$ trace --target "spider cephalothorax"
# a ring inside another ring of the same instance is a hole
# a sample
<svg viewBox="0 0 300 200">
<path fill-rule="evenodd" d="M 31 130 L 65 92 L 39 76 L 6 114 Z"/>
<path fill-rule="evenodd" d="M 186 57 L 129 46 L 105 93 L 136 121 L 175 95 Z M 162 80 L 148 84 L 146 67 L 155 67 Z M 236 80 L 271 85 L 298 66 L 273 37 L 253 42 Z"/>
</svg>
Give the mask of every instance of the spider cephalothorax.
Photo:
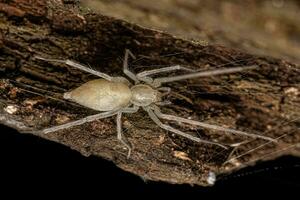
<svg viewBox="0 0 300 200">
<path fill-rule="evenodd" d="M 154 89 L 150 86 L 145 84 L 139 84 L 137 85 L 133 85 L 135 86 L 131 87 L 132 96 L 130 102 L 135 105 L 140 106 L 148 106 L 153 103 L 160 102 L 161 100 L 162 95 L 158 90 Z"/>
</svg>

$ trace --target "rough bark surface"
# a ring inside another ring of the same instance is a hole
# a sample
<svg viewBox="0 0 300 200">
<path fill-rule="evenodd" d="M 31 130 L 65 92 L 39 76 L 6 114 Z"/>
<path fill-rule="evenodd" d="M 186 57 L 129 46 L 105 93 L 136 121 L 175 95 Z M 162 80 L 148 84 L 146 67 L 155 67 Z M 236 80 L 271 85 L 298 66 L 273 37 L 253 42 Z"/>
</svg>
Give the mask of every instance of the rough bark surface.
<svg viewBox="0 0 300 200">
<path fill-rule="evenodd" d="M 67 101 L 62 98 L 63 93 L 95 78 L 94 76 L 61 64 L 45 62 L 34 59 L 34 55 L 50 58 L 72 59 L 84 64 L 89 64 L 94 69 L 111 75 L 122 76 L 122 61 L 125 49 L 130 49 L 138 59 L 130 61 L 130 68 L 136 72 L 159 67 L 179 64 L 201 70 L 223 67 L 258 65 L 258 69 L 243 73 L 191 80 L 167 84 L 174 91 L 167 97 L 172 101 L 171 105 L 162 108 L 163 112 L 211 123 L 272 137 L 278 139 L 278 143 L 267 143 L 263 140 L 247 138 L 170 122 L 171 125 L 206 139 L 217 140 L 223 143 L 246 142 L 238 147 L 225 150 L 212 145 L 198 144 L 167 132 L 157 127 L 143 111 L 123 116 L 124 134 L 134 148 L 130 158 L 126 159 L 127 151 L 116 137 L 115 117 L 96 121 L 46 135 L 36 134 L 37 136 L 63 144 L 80 152 L 85 156 L 94 155 L 110 160 L 123 169 L 136 174 L 146 179 L 166 181 L 172 183 L 183 183 L 209 185 L 207 179 L 211 171 L 218 174 L 229 173 L 237 169 L 262 160 L 273 159 L 285 154 L 300 156 L 300 139 L 299 129 L 300 105 L 299 96 L 300 70 L 298 65 L 279 59 L 248 54 L 238 50 L 216 45 L 204 45 L 199 42 L 184 40 L 162 32 L 141 27 L 137 25 L 80 9 L 73 1 L 17 0 L 9 1 L 0 1 L 0 106 L 0 122 L 21 132 L 35 134 L 34 131 L 75 120 L 97 112 Z M 231 159 L 246 152 L 247 154 L 235 159 Z"/>
<path fill-rule="evenodd" d="M 224 0 L 220 1 L 204 0 L 161 0 L 155 3 L 147 0 L 88 0 L 82 1 L 82 5 L 108 16 L 114 16 L 118 18 L 125 19 L 144 26 L 166 31 L 180 37 L 196 39 L 204 43 L 217 44 L 221 44 L 228 47 L 238 48 L 254 54 L 267 55 L 287 59 L 294 62 L 300 63 L 300 21 L 299 16 L 300 8 L 300 4 L 298 0 L 291 0 L 287 1 L 281 0 Z"/>
</svg>

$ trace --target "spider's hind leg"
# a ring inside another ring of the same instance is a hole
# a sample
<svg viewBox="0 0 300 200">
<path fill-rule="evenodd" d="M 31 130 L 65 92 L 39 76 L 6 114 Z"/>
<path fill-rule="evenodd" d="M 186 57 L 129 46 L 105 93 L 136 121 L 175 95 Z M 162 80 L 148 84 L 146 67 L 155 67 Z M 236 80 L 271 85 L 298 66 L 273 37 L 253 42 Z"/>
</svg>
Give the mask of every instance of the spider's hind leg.
<svg viewBox="0 0 300 200">
<path fill-rule="evenodd" d="M 249 133 L 233 129 L 225 128 L 220 126 L 214 125 L 209 124 L 193 120 L 187 119 L 172 115 L 166 114 L 161 113 L 160 109 L 157 106 L 153 105 L 152 108 L 154 111 L 154 112 L 158 117 L 163 119 L 175 121 L 189 124 L 198 126 L 209 129 L 215 130 L 222 131 L 235 134 L 253 138 L 258 138 L 266 140 L 273 142 L 278 142 L 274 139 L 266 136 Z"/>
<path fill-rule="evenodd" d="M 130 144 L 124 140 L 124 138 L 122 132 L 122 123 L 121 119 L 122 115 L 122 112 L 119 112 L 117 115 L 117 138 L 128 150 L 127 158 L 129 158 L 131 154 L 132 148 Z"/>
<path fill-rule="evenodd" d="M 144 110 L 148 113 L 150 118 L 161 128 L 174 133 L 181 136 L 191 140 L 195 142 L 216 145 L 225 149 L 229 149 L 224 145 L 216 142 L 207 141 L 209 140 L 204 140 L 194 136 L 190 135 L 172 127 L 168 125 L 161 122 L 158 117 L 153 111 L 151 107 L 147 106 L 149 107 L 143 107 Z"/>
<path fill-rule="evenodd" d="M 132 107 L 127 107 L 119 111 L 117 114 L 116 123 L 117 121 L 117 138 L 128 150 L 127 158 L 129 158 L 131 154 L 132 148 L 130 144 L 124 140 L 124 138 L 122 132 L 122 113 L 134 113 L 138 111 L 139 107 L 138 106 L 134 106 Z"/>
<path fill-rule="evenodd" d="M 99 114 L 91 115 L 86 117 L 75 121 L 69 122 L 65 124 L 59 125 L 44 129 L 36 131 L 33 131 L 39 133 L 46 134 L 54 132 L 65 129 L 70 128 L 74 126 L 77 126 L 85 123 L 94 121 L 100 119 L 110 117 L 117 114 L 117 111 L 106 111 L 108 112 L 97 113 Z"/>
</svg>

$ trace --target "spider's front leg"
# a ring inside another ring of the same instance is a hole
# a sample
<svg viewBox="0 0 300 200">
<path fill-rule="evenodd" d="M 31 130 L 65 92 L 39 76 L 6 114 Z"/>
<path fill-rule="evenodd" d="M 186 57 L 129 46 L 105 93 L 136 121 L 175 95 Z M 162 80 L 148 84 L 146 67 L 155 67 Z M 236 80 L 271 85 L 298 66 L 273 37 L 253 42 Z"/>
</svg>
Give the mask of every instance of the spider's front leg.
<svg viewBox="0 0 300 200">
<path fill-rule="evenodd" d="M 149 76 L 165 72 L 170 72 L 178 70 L 181 70 L 191 72 L 195 72 L 195 70 L 185 67 L 184 67 L 180 65 L 175 65 L 173 66 L 165 67 L 157 69 L 149 70 L 141 72 L 136 75 L 139 80 L 143 81 L 152 86 L 156 86 L 154 85 L 153 84 L 153 79 L 150 77 Z"/>
<path fill-rule="evenodd" d="M 258 66 L 254 65 L 250 66 L 240 67 L 234 67 L 221 69 L 217 69 L 206 71 L 191 73 L 176 76 L 155 78 L 151 84 L 152 86 L 157 88 L 161 86 L 162 83 L 172 82 L 177 81 L 189 79 L 192 79 L 202 77 L 208 77 L 213 76 L 226 74 L 230 74 L 244 71 L 248 70 L 252 70 L 258 68 Z"/>
</svg>

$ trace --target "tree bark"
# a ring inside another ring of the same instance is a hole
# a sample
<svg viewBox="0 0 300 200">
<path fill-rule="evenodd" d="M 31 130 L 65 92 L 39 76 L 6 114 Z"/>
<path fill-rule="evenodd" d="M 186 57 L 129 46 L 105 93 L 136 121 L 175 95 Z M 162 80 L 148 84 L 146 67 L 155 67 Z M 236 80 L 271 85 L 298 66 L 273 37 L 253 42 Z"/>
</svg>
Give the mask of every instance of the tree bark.
<svg viewBox="0 0 300 200">
<path fill-rule="evenodd" d="M 86 156 L 95 155 L 112 161 L 121 168 L 147 179 L 178 183 L 209 185 L 208 178 L 212 172 L 219 174 L 229 173 L 235 170 L 263 160 L 273 159 L 283 155 L 300 155 L 300 136 L 299 127 L 300 107 L 299 94 L 300 70 L 298 65 L 284 60 L 270 57 L 248 54 L 242 51 L 218 45 L 205 45 L 201 43 L 182 39 L 160 31 L 148 29 L 138 25 L 81 9 L 74 1 L 38 0 L 13 0 L 9 1 L 0 1 L 0 103 L 0 122 L 17 130 L 21 133 L 28 133 L 69 146 Z M 211 140 L 217 140 L 223 143 L 244 143 L 237 147 L 225 150 L 213 145 L 198 144 L 167 132 L 156 126 L 143 111 L 133 114 L 124 115 L 123 122 L 125 136 L 133 147 L 132 156 L 127 160 L 127 151 L 117 139 L 115 117 L 99 120 L 46 135 L 34 131 L 82 118 L 98 112 L 83 107 L 63 99 L 61 94 L 97 77 L 62 64 L 46 62 L 35 59 L 34 54 L 47 58 L 70 59 L 89 65 L 94 69 L 115 76 L 123 76 L 122 65 L 125 49 L 130 49 L 138 59 L 129 61 L 131 70 L 138 72 L 159 67 L 178 64 L 200 70 L 204 70 L 222 67 L 258 65 L 258 69 L 236 74 L 189 80 L 166 84 L 172 88 L 172 93 L 167 97 L 172 101 L 171 105 L 162 107 L 163 112 L 222 126 L 259 134 L 278 139 L 277 143 L 267 143 L 263 140 L 247 138 L 175 123 L 169 124 L 191 134 L 198 133 L 200 137 Z"/>
</svg>

